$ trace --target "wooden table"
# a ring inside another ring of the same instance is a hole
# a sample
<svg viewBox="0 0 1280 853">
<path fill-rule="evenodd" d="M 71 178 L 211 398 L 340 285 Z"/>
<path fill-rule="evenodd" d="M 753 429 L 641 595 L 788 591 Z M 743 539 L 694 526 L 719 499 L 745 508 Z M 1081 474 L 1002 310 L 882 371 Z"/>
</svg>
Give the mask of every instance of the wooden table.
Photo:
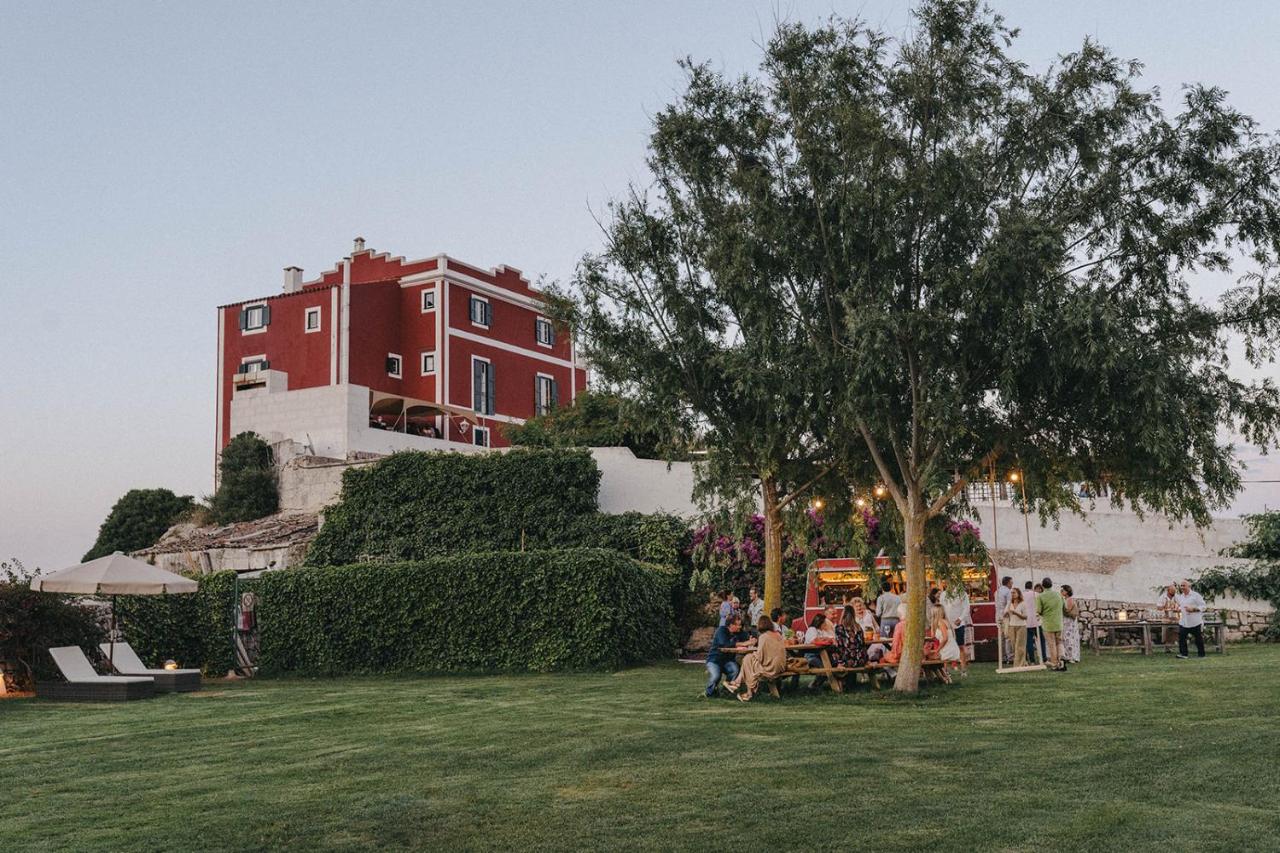
<svg viewBox="0 0 1280 853">
<path fill-rule="evenodd" d="M 1137 620 L 1095 620 L 1090 626 L 1090 645 L 1096 655 L 1104 651 L 1136 651 L 1144 655 L 1151 655 L 1156 648 L 1164 649 L 1174 645 L 1163 643 L 1163 635 L 1166 630 L 1175 630 L 1179 627 L 1177 621 L 1141 619 Z M 1225 653 L 1226 625 L 1220 621 L 1206 621 L 1203 626 L 1204 631 L 1215 631 L 1211 644 L 1220 653 Z M 1139 631 L 1141 635 L 1141 644 L 1123 646 L 1114 644 L 1117 631 L 1127 629 Z M 1104 632 L 1111 642 L 1105 646 L 1100 642 L 1100 636 Z M 1161 638 L 1159 642 L 1153 641 L 1153 631 L 1158 632 Z"/>
<path fill-rule="evenodd" d="M 887 667 L 877 662 L 872 662 L 862 667 L 835 667 L 829 653 L 835 644 L 802 644 L 786 645 L 786 651 L 791 657 L 816 653 L 823 665 L 819 667 L 810 666 L 805 672 L 798 673 L 789 671 L 783 677 L 806 674 L 825 677 L 834 692 L 843 694 L 844 690 L 843 676 L 864 672 L 868 674 L 873 689 L 879 689 L 879 676 L 886 671 Z M 937 676 L 944 663 L 936 660 L 925 660 L 922 665 L 922 674 L 926 677 Z M 724 647 L 723 652 L 738 655 L 747 654 L 756 650 L 755 646 Z M 774 681 L 767 682 L 771 695 L 779 697 Z M 876 642 L 883 642 L 877 638 Z"/>
</svg>

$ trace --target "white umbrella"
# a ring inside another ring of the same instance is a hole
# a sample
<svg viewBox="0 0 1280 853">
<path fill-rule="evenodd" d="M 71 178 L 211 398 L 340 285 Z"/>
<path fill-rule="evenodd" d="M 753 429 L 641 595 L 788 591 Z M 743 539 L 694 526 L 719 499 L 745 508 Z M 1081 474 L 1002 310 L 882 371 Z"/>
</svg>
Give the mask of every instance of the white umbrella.
<svg viewBox="0 0 1280 853">
<path fill-rule="evenodd" d="M 32 590 L 48 592 L 94 595 L 110 595 L 112 599 L 111 627 L 112 633 L 112 647 L 109 653 L 109 661 L 113 656 L 115 625 L 115 596 L 119 594 L 134 595 L 149 595 L 194 593 L 199 588 L 196 581 L 156 567 L 118 552 L 33 579 L 30 584 Z"/>
</svg>

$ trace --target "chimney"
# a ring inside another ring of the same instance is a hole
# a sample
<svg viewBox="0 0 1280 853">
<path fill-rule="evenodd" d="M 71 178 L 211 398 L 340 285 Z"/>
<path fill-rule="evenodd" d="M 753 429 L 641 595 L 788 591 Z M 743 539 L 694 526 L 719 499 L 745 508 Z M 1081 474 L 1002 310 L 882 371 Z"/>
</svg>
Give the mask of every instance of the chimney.
<svg viewBox="0 0 1280 853">
<path fill-rule="evenodd" d="M 303 269 L 295 266 L 284 267 L 283 288 L 284 293 L 294 293 L 301 289 L 303 273 Z"/>
<path fill-rule="evenodd" d="M 358 236 L 354 240 L 353 254 L 357 254 L 365 251 L 365 238 Z"/>
</svg>

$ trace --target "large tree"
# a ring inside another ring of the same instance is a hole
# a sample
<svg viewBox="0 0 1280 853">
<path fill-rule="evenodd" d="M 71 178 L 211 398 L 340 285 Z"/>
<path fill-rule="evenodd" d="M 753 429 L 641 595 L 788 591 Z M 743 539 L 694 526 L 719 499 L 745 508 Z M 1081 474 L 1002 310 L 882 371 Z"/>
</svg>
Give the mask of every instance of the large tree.
<svg viewBox="0 0 1280 853">
<path fill-rule="evenodd" d="M 770 609 L 781 602 L 783 525 L 786 510 L 827 470 L 820 430 L 822 403 L 812 397 L 813 382 L 806 381 L 807 333 L 773 302 L 771 279 L 786 273 L 769 224 L 752 221 L 755 175 L 729 163 L 737 153 L 702 149 L 703 142 L 714 134 L 743 134 L 742 147 L 751 147 L 756 130 L 745 124 L 721 124 L 686 100 L 659 114 L 651 142 L 652 191 L 638 191 L 611 205 L 603 252 L 583 258 L 575 279 L 580 301 L 560 301 L 559 315 L 579 330 L 583 350 L 597 377 L 630 397 L 640 428 L 669 433 L 707 449 L 697 465 L 699 497 L 722 509 L 736 504 L 736 514 L 744 519 L 743 496 L 760 505 L 765 519 L 765 604 Z"/>
<path fill-rule="evenodd" d="M 719 277 L 716 299 L 697 303 L 729 328 L 724 306 L 772 304 L 769 327 L 801 330 L 809 368 L 747 391 L 773 412 L 786 414 L 792 401 L 824 400 L 821 457 L 835 459 L 857 478 L 871 463 L 903 523 L 908 594 L 907 644 L 896 687 L 917 689 L 927 585 L 923 543 L 929 521 L 963 508 L 967 483 L 1016 468 L 1042 513 L 1079 509 L 1080 483 L 1133 508 L 1206 523 L 1240 486 L 1232 434 L 1266 447 L 1280 427 L 1280 395 L 1270 380 L 1244 381 L 1229 365 L 1232 335 L 1244 336 L 1243 357 L 1257 366 L 1274 358 L 1280 327 L 1280 298 L 1274 274 L 1280 243 L 1280 150 L 1216 88 L 1189 86 L 1169 116 L 1158 92 L 1141 87 L 1139 64 L 1122 61 L 1091 41 L 1037 72 L 1009 56 L 1016 33 L 976 1 L 936 0 L 917 7 L 913 30 L 900 40 L 842 19 L 816 29 L 784 24 L 768 44 L 760 76 L 731 79 L 695 64 L 683 98 L 658 117 L 653 163 L 659 183 L 708 188 L 692 199 L 702 209 L 733 205 L 744 243 L 761 250 L 740 255 L 743 274 Z M 1202 273 L 1235 275 L 1239 283 L 1215 303 L 1194 297 L 1191 280 Z M 617 278 L 612 293 L 644 300 L 646 287 Z M 679 232 L 683 243 L 707 246 L 707 234 Z"/>
</svg>

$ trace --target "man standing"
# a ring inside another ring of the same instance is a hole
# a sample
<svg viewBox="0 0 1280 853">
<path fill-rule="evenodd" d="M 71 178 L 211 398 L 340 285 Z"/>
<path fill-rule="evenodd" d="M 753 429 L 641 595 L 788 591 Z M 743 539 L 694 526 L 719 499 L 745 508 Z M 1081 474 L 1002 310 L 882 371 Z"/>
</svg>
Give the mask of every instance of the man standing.
<svg viewBox="0 0 1280 853">
<path fill-rule="evenodd" d="M 960 661 L 961 673 L 967 673 L 968 658 L 966 645 L 967 639 L 967 628 L 971 621 L 970 614 L 970 599 L 962 582 L 951 582 L 943 581 L 944 586 L 943 605 L 947 620 L 953 629 L 957 645 L 960 650 Z"/>
<path fill-rule="evenodd" d="M 898 610 L 901 599 L 893 590 L 891 577 L 887 574 L 881 578 L 881 591 L 876 600 L 875 612 L 881 629 L 882 637 L 892 637 L 894 628 L 898 622 Z"/>
<path fill-rule="evenodd" d="M 1043 636 L 1040 630 L 1040 624 L 1036 609 L 1036 600 L 1038 587 L 1033 587 L 1032 581 L 1027 581 L 1024 586 L 1025 591 L 1023 596 L 1026 614 L 1026 658 L 1029 665 L 1043 664 L 1047 655 Z M 1039 654 L 1037 657 L 1037 637 Z"/>
<path fill-rule="evenodd" d="M 730 616 L 736 612 L 735 600 L 731 589 L 726 588 L 722 594 L 722 600 L 719 606 L 718 615 L 719 616 L 718 627 L 724 627 Z"/>
<path fill-rule="evenodd" d="M 1061 638 L 1063 626 L 1064 601 L 1061 595 L 1053 586 L 1050 578 L 1046 577 L 1040 582 L 1043 589 L 1036 597 L 1035 609 L 1047 647 L 1050 666 L 1052 670 L 1065 671 L 1066 666 L 1062 659 L 1062 647 Z"/>
<path fill-rule="evenodd" d="M 1003 614 L 1010 603 L 1013 583 L 1011 576 L 1004 576 L 996 591 L 995 602 L 995 613 L 999 634 L 1002 640 L 1002 662 L 1007 665 L 1013 661 L 1013 635 Z"/>
<path fill-rule="evenodd" d="M 753 628 L 759 624 L 759 619 L 764 613 L 764 601 L 760 596 L 757 588 L 753 585 L 749 590 L 748 620 L 747 624 Z"/>
<path fill-rule="evenodd" d="M 1203 634 L 1203 613 L 1206 603 L 1201 594 L 1192 589 L 1189 581 L 1185 580 L 1181 584 L 1181 594 L 1177 596 L 1176 600 L 1181 613 L 1179 620 L 1178 659 L 1188 659 L 1187 636 L 1192 635 L 1195 639 L 1198 658 L 1205 658 Z"/>
<path fill-rule="evenodd" d="M 750 645 L 754 642 L 742 628 L 742 617 L 735 611 L 729 615 L 725 624 L 718 628 L 714 635 L 706 660 L 708 679 L 704 695 L 711 699 L 722 676 L 728 681 L 736 680 L 739 672 L 739 667 L 734 654 L 724 650 L 740 645 Z"/>
</svg>

